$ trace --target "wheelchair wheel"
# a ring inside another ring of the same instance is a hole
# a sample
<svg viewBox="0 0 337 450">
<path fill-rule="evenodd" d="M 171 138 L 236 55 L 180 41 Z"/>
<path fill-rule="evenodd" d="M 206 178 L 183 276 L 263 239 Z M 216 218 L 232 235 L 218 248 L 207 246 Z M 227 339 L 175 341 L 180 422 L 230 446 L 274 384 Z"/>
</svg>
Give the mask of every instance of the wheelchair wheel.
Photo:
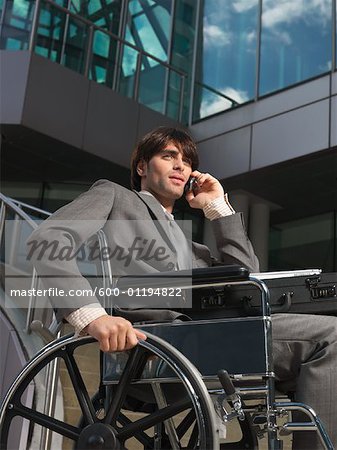
<svg viewBox="0 0 337 450">
<path fill-rule="evenodd" d="M 66 336 L 47 345 L 25 366 L 8 391 L 0 409 L 0 450 L 7 450 L 12 424 L 18 416 L 29 422 L 30 427 L 37 425 L 58 434 L 73 442 L 73 448 L 80 450 L 99 449 L 183 449 L 214 450 L 219 449 L 218 436 L 214 423 L 214 409 L 206 388 L 196 368 L 179 352 L 166 342 L 155 336 L 148 335 L 148 339 L 139 343 L 133 350 L 126 352 L 126 363 L 115 385 L 103 387 L 108 394 L 101 398 L 91 400 L 86 386 L 74 356 L 74 351 L 79 347 L 96 342 L 89 336 L 78 338 Z M 23 394 L 39 373 L 57 357 L 64 361 L 74 392 L 81 410 L 82 418 L 79 424 L 73 425 L 66 420 L 56 419 L 26 406 L 22 402 Z M 174 379 L 141 380 L 143 371 L 154 359 L 174 374 Z M 145 394 L 145 399 L 137 400 L 137 392 L 143 392 L 154 387 L 150 402 Z"/>
</svg>

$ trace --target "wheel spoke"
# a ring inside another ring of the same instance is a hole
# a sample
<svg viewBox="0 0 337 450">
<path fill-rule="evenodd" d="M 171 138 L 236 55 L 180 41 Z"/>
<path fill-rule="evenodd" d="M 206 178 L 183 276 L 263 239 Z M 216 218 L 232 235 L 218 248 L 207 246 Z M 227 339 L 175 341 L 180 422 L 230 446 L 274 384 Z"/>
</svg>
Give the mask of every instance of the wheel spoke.
<svg viewBox="0 0 337 450">
<path fill-rule="evenodd" d="M 26 407 L 22 405 L 13 405 L 13 415 L 17 415 L 27 419 L 42 426 L 73 440 L 77 440 L 80 433 L 79 429 L 69 424 L 63 422 L 57 419 L 50 417 L 39 412 Z"/>
<path fill-rule="evenodd" d="M 194 422 L 196 419 L 194 410 L 191 410 L 184 418 L 180 424 L 178 425 L 177 430 L 176 428 L 178 438 L 180 439 L 183 437 Z"/>
<path fill-rule="evenodd" d="M 63 355 L 65 363 L 67 367 L 70 378 L 82 412 L 84 420 L 87 424 L 91 424 L 97 421 L 95 410 L 91 401 L 81 374 L 79 370 L 73 354 L 66 353 Z"/>
<path fill-rule="evenodd" d="M 190 438 L 187 445 L 186 449 L 195 449 L 198 441 L 199 433 L 197 422 L 193 428 Z M 201 448 L 200 450 L 202 450 Z"/>
<path fill-rule="evenodd" d="M 124 402 L 127 395 L 128 387 L 131 382 L 136 376 L 141 374 L 146 363 L 147 358 L 146 351 L 139 346 L 135 346 L 131 351 L 125 367 L 122 373 L 115 391 L 113 399 L 109 408 L 106 415 L 104 422 L 110 424 L 115 424 L 119 414 Z"/>
<path fill-rule="evenodd" d="M 149 448 L 153 438 L 152 438 L 145 433 L 141 430 L 140 429 L 134 437 L 138 440 L 138 441 L 144 445 L 144 448 Z M 133 423 L 128 417 L 121 413 L 118 417 L 118 422 L 124 427 Z"/>
<path fill-rule="evenodd" d="M 191 401 L 188 399 L 185 399 L 178 401 L 173 404 L 161 409 L 160 410 L 150 414 L 147 416 L 129 424 L 119 431 L 117 436 L 119 440 L 123 442 L 128 439 L 141 430 L 145 430 L 176 415 L 185 410 L 191 406 Z"/>
</svg>

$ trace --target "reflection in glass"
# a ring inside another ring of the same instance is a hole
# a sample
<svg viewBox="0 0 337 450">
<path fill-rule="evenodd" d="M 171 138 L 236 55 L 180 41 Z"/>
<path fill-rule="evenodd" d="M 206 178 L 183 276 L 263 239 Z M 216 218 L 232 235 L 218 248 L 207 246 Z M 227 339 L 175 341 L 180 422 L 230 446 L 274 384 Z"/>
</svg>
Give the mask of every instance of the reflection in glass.
<svg viewBox="0 0 337 450">
<path fill-rule="evenodd" d="M 67 67 L 77 72 L 82 73 L 84 72 L 86 59 L 86 55 L 88 36 L 88 26 L 84 23 L 72 17 L 70 17 L 68 22 L 67 33 L 64 52 L 62 63 Z"/>
<path fill-rule="evenodd" d="M 124 44 L 122 52 L 122 62 L 121 69 L 119 72 L 119 92 L 123 95 L 127 97 L 132 98 L 134 93 L 135 83 L 135 77 L 137 66 L 137 59 L 139 52 L 136 50 Z"/>
<path fill-rule="evenodd" d="M 331 70 L 331 22 L 332 0 L 306 0 L 305 2 L 289 0 L 263 0 L 261 48 L 260 87 L 259 94 L 262 95 L 322 74 Z"/>
<path fill-rule="evenodd" d="M 205 0 L 201 16 L 203 21 L 199 30 L 200 36 L 198 50 L 196 81 L 220 92 L 240 104 L 246 102 L 254 97 L 255 79 L 255 69 L 257 34 L 258 0 L 238 0 L 234 1 L 210 0 Z M 194 120 L 210 115 L 233 106 L 232 102 L 225 101 L 222 97 L 203 89 L 197 89 L 195 97 Z"/>
<path fill-rule="evenodd" d="M 28 49 L 30 32 L 35 6 L 35 2 L 29 2 L 21 0 L 10 0 L 12 1 L 7 1 L 2 5 L 1 9 L 5 8 L 1 33 L 0 48 L 14 50 L 24 50 Z"/>
<path fill-rule="evenodd" d="M 71 0 L 70 11 L 71 11 L 87 19 L 91 22 L 117 35 L 118 35 L 121 21 L 121 6 L 122 0 Z"/>
<path fill-rule="evenodd" d="M 118 45 L 116 40 L 112 38 L 107 34 L 99 30 L 95 30 L 93 40 L 93 50 L 91 66 L 90 72 L 89 74 L 90 78 L 99 83 L 103 84 L 107 86 L 112 87 L 115 68 L 115 58 L 117 45 Z"/>
<path fill-rule="evenodd" d="M 41 5 L 39 14 L 35 48 L 35 52 L 55 62 L 61 63 L 62 53 L 62 41 L 66 19 L 66 14 L 49 4 L 43 2 Z"/>
<path fill-rule="evenodd" d="M 168 53 L 170 34 L 172 0 L 129 0 L 128 6 L 127 29 L 125 39 L 134 44 L 139 48 L 164 61 L 168 61 Z M 153 60 L 149 60 L 149 64 L 158 64 Z"/>
<path fill-rule="evenodd" d="M 142 56 L 142 69 L 140 74 L 138 100 L 141 104 L 145 105 L 154 110 L 159 112 L 163 112 L 165 97 L 166 76 L 168 76 L 167 69 L 163 65 L 153 64 L 155 61 L 146 56 Z"/>
<path fill-rule="evenodd" d="M 182 76 L 176 72 L 170 71 L 169 74 L 168 85 L 167 96 L 166 115 L 179 121 L 180 107 L 181 95 L 181 91 L 183 88 L 184 81 L 182 80 Z"/>
<path fill-rule="evenodd" d="M 191 79 L 193 68 L 194 45 L 197 19 L 197 10 L 198 6 L 196 1 L 190 0 L 176 0 L 175 6 L 172 37 L 171 44 L 172 48 L 171 53 L 171 64 L 188 75 L 184 84 L 183 109 L 182 119 L 185 123 L 188 122 L 190 105 Z M 168 111 L 172 111 L 172 108 L 176 109 L 177 101 L 175 88 L 169 90 L 168 97 Z M 170 85 L 177 87 L 177 80 L 170 80 Z"/>
</svg>

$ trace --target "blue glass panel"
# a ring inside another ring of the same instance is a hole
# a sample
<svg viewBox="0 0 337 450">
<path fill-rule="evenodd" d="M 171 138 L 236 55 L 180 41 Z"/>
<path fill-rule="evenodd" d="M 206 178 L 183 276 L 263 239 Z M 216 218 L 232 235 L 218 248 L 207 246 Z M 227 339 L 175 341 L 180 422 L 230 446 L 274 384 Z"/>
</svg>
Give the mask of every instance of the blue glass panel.
<svg viewBox="0 0 337 450">
<path fill-rule="evenodd" d="M 220 92 L 231 98 L 239 104 L 244 103 L 254 98 L 256 71 L 256 57 L 258 10 L 258 0 L 241 1 L 233 0 L 224 2 L 220 0 L 205 0 L 201 15 L 203 19 L 198 48 L 198 58 L 196 70 L 196 81 Z M 197 89 L 197 93 L 203 93 L 201 98 L 195 97 L 194 120 L 205 117 L 231 106 L 232 102 L 224 102 L 221 96 L 217 97 L 214 92 L 207 95 L 205 91 Z"/>
<path fill-rule="evenodd" d="M 134 23 L 138 32 L 139 37 L 142 42 L 142 45 L 145 50 L 152 55 L 162 60 L 166 60 L 167 58 L 166 52 L 158 38 L 147 17 L 143 14 L 134 19 Z M 153 60 L 149 59 L 149 63 L 153 66 L 159 64 Z"/>
<path fill-rule="evenodd" d="M 118 44 L 116 40 L 111 37 L 106 33 L 99 30 L 95 30 L 94 34 L 93 43 L 93 50 L 91 66 L 90 73 L 90 78 L 100 83 L 102 83 L 110 87 L 112 87 L 114 77 L 116 53 Z"/>
<path fill-rule="evenodd" d="M 139 88 L 138 101 L 142 104 L 147 106 L 152 109 L 164 113 L 164 98 L 165 98 L 167 70 L 164 66 L 157 64 L 153 60 L 151 64 L 150 58 L 144 56 L 142 59 L 142 69 L 140 73 Z"/>
<path fill-rule="evenodd" d="M 72 0 L 70 10 L 83 17 L 89 20 L 93 23 L 112 32 L 118 36 L 119 31 L 121 8 L 122 0 L 89 0 L 85 1 L 79 0 Z"/>
<path fill-rule="evenodd" d="M 191 78 L 193 67 L 193 59 L 195 35 L 197 16 L 197 2 L 191 2 L 188 0 L 176 0 L 175 7 L 175 13 L 173 27 L 171 58 L 171 64 L 188 75 L 188 76 L 184 85 L 184 95 L 183 99 L 184 103 L 183 108 L 183 114 L 182 118 L 183 122 L 187 122 L 189 114 L 190 95 L 191 89 Z M 169 102 L 170 100 L 170 96 L 171 92 L 169 92 Z M 172 101 L 176 103 L 175 99 Z"/>
<path fill-rule="evenodd" d="M 221 93 L 209 88 L 204 85 L 195 82 L 195 91 L 193 107 L 193 119 L 202 119 L 209 116 L 228 109 L 238 105 L 238 103 L 231 97 L 225 95 Z"/>
<path fill-rule="evenodd" d="M 24 18 L 26 18 L 29 14 L 30 5 L 29 4 L 30 2 L 25 1 L 27 0 L 16 0 L 13 2 L 13 7 L 12 12 L 13 16 L 18 16 Z"/>
<path fill-rule="evenodd" d="M 170 71 L 169 76 L 168 91 L 167 100 L 166 113 L 168 116 L 177 120 L 179 119 L 180 96 L 182 85 L 181 76 L 174 71 Z"/>
<path fill-rule="evenodd" d="M 78 20 L 73 18 L 69 18 L 69 23 L 67 33 L 66 41 L 62 60 L 62 64 L 80 73 L 83 73 L 87 57 L 88 30 L 88 26 L 84 23 Z"/>
<path fill-rule="evenodd" d="M 22 0 L 12 0 L 2 4 L 6 7 L 4 13 L 0 48 L 9 49 L 23 50 L 28 48 L 33 15 L 34 15 L 35 3 Z"/>
<path fill-rule="evenodd" d="M 172 0 L 158 0 L 154 1 L 144 0 L 130 0 L 128 4 L 128 10 L 127 27 L 125 39 L 133 43 L 138 47 L 164 61 L 168 61 L 168 46 L 170 31 L 171 16 Z M 147 63 L 153 66 L 157 64 L 154 60 L 148 59 Z"/>
<path fill-rule="evenodd" d="M 42 1 L 38 21 L 35 49 L 38 53 L 60 64 L 62 55 L 62 41 L 65 31 L 66 15 L 57 8 L 47 3 L 43 2 Z"/>
<path fill-rule="evenodd" d="M 126 44 L 123 49 L 122 56 L 122 69 L 120 72 L 119 88 L 119 92 L 124 95 L 131 98 L 133 97 L 134 89 L 135 76 L 137 63 L 137 59 L 139 52 L 130 47 L 129 48 Z"/>
<path fill-rule="evenodd" d="M 314 0 L 296 1 L 264 0 L 263 5 L 261 46 L 260 87 L 259 91 L 260 95 L 266 94 L 300 82 L 331 70 L 331 61 L 332 53 L 331 48 L 332 38 L 331 34 L 332 6 L 331 0 L 318 1 Z"/>
</svg>

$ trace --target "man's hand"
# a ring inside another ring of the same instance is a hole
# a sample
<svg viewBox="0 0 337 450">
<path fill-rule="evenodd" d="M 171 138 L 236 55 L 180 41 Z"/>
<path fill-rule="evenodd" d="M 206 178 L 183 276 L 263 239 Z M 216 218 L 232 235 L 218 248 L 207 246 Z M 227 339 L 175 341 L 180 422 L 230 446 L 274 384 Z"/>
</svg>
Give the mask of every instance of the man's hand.
<svg viewBox="0 0 337 450">
<path fill-rule="evenodd" d="M 103 352 L 108 352 L 128 350 L 137 345 L 139 339 L 146 340 L 146 335 L 134 328 L 130 322 L 121 317 L 105 315 L 92 321 L 84 330 L 86 332 L 93 337 L 99 342 L 100 348 Z"/>
<path fill-rule="evenodd" d="M 192 191 L 188 191 L 186 195 L 186 199 L 191 207 L 198 209 L 202 209 L 209 203 L 217 198 L 224 196 L 224 191 L 219 181 L 214 177 L 207 173 L 202 173 L 196 170 L 191 173 L 191 176 L 196 178 L 197 187 Z"/>
</svg>

